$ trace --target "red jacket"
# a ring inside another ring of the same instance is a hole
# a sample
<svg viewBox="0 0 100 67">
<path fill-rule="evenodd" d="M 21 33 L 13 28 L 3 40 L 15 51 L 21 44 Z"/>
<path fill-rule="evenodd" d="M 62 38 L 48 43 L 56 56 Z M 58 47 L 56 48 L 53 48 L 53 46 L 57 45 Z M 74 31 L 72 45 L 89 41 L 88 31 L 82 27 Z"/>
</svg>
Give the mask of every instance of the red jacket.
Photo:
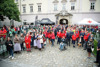
<svg viewBox="0 0 100 67">
<path fill-rule="evenodd" d="M 66 33 L 61 33 L 61 38 L 63 38 L 63 36 L 66 37 Z"/>
<path fill-rule="evenodd" d="M 55 39 L 55 36 L 54 31 L 51 35 L 51 39 Z"/>
<path fill-rule="evenodd" d="M 48 37 L 48 32 L 46 30 L 45 35 L 45 37 Z"/>
<path fill-rule="evenodd" d="M 61 38 L 61 32 L 57 32 L 57 37 Z"/>
<path fill-rule="evenodd" d="M 31 43 L 31 39 L 29 35 L 28 38 L 26 35 L 25 39 L 25 43 L 31 44 L 29 43 Z"/>
<path fill-rule="evenodd" d="M 7 32 L 5 28 L 3 31 L 3 34 L 6 34 Z M 6 35 L 3 35 L 4 38 L 6 38 Z"/>
<path fill-rule="evenodd" d="M 79 38 L 79 31 L 77 32 L 75 31 L 76 35 L 76 38 Z"/>
<path fill-rule="evenodd" d="M 87 41 L 88 41 L 88 37 L 90 37 L 88 35 L 84 35 L 84 40 Z"/>
<path fill-rule="evenodd" d="M 47 36 L 48 36 L 49 39 L 51 36 L 51 34 L 49 32 Z"/>
<path fill-rule="evenodd" d="M 76 40 L 76 35 L 73 34 L 72 36 L 72 40 Z"/>
</svg>

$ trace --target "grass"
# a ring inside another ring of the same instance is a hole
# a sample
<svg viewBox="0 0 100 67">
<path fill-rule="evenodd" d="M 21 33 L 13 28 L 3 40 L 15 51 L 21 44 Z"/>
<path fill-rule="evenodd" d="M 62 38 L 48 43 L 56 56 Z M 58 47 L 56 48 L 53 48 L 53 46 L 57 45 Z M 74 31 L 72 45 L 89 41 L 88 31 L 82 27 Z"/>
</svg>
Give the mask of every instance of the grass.
<svg viewBox="0 0 100 67">
<path fill-rule="evenodd" d="M 97 40 L 94 40 L 94 49 L 93 53 L 96 57 L 97 53 L 97 44 L 98 44 Z"/>
</svg>

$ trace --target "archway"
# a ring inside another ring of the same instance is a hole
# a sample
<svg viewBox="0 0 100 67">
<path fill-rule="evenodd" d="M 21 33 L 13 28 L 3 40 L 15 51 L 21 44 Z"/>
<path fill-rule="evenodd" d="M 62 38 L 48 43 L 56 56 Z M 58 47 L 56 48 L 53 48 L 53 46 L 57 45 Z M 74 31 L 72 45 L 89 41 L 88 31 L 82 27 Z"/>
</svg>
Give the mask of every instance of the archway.
<svg viewBox="0 0 100 67">
<path fill-rule="evenodd" d="M 61 25 L 68 24 L 68 20 L 66 19 L 60 19 L 60 23 Z"/>
</svg>

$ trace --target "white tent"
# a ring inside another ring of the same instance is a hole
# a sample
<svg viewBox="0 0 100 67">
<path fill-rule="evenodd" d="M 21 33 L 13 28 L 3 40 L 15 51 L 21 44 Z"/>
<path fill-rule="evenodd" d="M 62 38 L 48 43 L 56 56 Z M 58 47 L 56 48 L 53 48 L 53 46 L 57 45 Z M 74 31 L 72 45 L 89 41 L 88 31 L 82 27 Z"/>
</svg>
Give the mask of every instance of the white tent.
<svg viewBox="0 0 100 67">
<path fill-rule="evenodd" d="M 77 23 L 80 25 L 99 25 L 100 23 L 97 22 L 90 18 L 86 18 L 81 21 Z"/>
</svg>

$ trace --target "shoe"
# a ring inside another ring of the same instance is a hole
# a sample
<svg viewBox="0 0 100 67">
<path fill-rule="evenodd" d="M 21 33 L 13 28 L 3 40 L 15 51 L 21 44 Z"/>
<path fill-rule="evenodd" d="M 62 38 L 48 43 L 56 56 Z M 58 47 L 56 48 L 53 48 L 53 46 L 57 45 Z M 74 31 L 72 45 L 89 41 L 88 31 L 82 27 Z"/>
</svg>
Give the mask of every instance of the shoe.
<svg viewBox="0 0 100 67">
<path fill-rule="evenodd" d="M 94 61 L 94 63 L 99 63 L 96 61 Z"/>
<path fill-rule="evenodd" d="M 11 58 L 14 59 L 14 57 Z"/>
<path fill-rule="evenodd" d="M 73 46 L 74 48 L 76 47 L 74 46 Z"/>
<path fill-rule="evenodd" d="M 10 59 L 12 56 L 9 56 Z"/>
<path fill-rule="evenodd" d="M 87 57 L 89 59 L 92 57 Z"/>
<path fill-rule="evenodd" d="M 85 50 L 87 49 L 82 49 Z"/>
</svg>

